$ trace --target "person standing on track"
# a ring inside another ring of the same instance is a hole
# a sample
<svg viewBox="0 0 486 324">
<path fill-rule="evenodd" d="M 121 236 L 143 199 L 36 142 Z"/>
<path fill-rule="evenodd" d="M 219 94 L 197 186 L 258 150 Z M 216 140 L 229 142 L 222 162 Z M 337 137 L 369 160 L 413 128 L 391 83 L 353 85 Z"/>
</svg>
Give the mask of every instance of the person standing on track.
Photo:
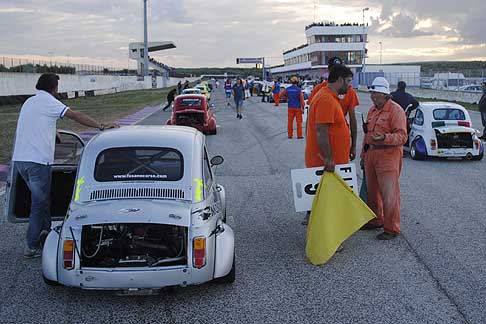
<svg viewBox="0 0 486 324">
<path fill-rule="evenodd" d="M 274 83 L 272 87 L 271 91 L 273 95 L 274 102 L 274 106 L 279 106 L 280 100 L 280 84 L 277 79 L 274 79 Z"/>
<path fill-rule="evenodd" d="M 486 141 L 486 82 L 484 79 L 481 84 L 483 93 L 480 99 L 478 104 L 481 117 L 482 124 L 484 129 L 483 130 L 483 135 L 479 138 L 485 141 Z"/>
<path fill-rule="evenodd" d="M 405 91 L 406 87 L 406 83 L 403 81 L 399 81 L 397 85 L 397 90 L 391 93 L 391 96 L 392 100 L 399 104 L 402 108 L 408 114 L 419 106 L 419 102 L 410 94 Z M 410 105 L 410 108 L 407 112 L 407 109 Z"/>
<path fill-rule="evenodd" d="M 400 188 L 399 179 L 402 165 L 403 145 L 407 140 L 406 117 L 402 107 L 391 99 L 389 84 L 384 77 L 376 77 L 369 89 L 373 105 L 368 112 L 367 123 L 367 131 L 364 137 L 361 157 L 366 176 L 368 204 L 378 217 L 363 226 L 364 230 L 384 227 L 384 232 L 376 236 L 378 240 L 390 240 L 400 234 Z"/>
<path fill-rule="evenodd" d="M 338 65 L 333 66 L 329 74 L 328 82 L 327 86 L 322 88 L 314 98 L 308 114 L 308 123 L 306 129 L 305 162 L 307 168 L 320 167 L 324 166 L 324 171 L 329 172 L 334 172 L 336 164 L 344 164 L 349 163 L 350 153 L 349 129 L 344 116 L 339 100 L 339 95 L 343 95 L 349 90 L 350 84 L 353 78 L 353 72 L 347 67 L 338 63 Z M 307 225 L 310 214 L 309 211 L 301 224 Z"/>
<path fill-rule="evenodd" d="M 56 132 L 56 123 L 59 118 L 66 117 L 75 121 L 80 124 L 102 130 L 119 126 L 115 123 L 103 124 L 96 121 L 84 114 L 68 107 L 54 97 L 58 92 L 58 84 L 59 76 L 53 73 L 45 73 L 40 76 L 36 85 L 37 93 L 26 100 L 21 109 L 16 130 L 15 143 L 12 158 L 12 163 L 26 183 L 31 193 L 31 205 L 27 235 L 27 245 L 24 251 L 24 257 L 29 258 L 40 257 L 42 245 L 51 227 L 50 205 L 51 169 L 54 159 Z"/>
<path fill-rule="evenodd" d="M 243 102 L 245 98 L 245 88 L 240 78 L 238 78 L 236 83 L 233 85 L 232 90 L 236 108 L 237 115 L 236 118 L 241 119 L 242 119 L 241 109 L 242 109 Z"/>
<path fill-rule="evenodd" d="M 350 84 L 347 92 L 338 96 L 339 100 L 343 113 L 345 117 L 349 116 L 349 122 L 351 138 L 350 159 L 352 162 L 356 157 L 357 135 L 358 134 L 357 127 L 357 120 L 356 116 L 355 109 L 359 104 L 358 96 L 357 95 L 351 84 Z M 320 89 L 327 86 L 328 81 L 323 81 L 314 88 L 309 96 L 308 101 L 308 105 L 310 106 L 314 97 L 316 96 Z M 338 57 L 333 57 L 328 60 L 328 71 L 330 71 L 333 66 L 343 64 L 342 60 Z"/>
<path fill-rule="evenodd" d="M 293 136 L 293 122 L 296 118 L 297 128 L 297 139 L 303 139 L 302 126 L 302 115 L 304 107 L 304 99 L 302 91 L 298 86 L 299 82 L 299 78 L 296 76 L 292 76 L 291 81 L 292 85 L 283 90 L 282 94 L 288 97 L 288 126 L 287 124 L 288 137 L 290 140 Z"/>
<path fill-rule="evenodd" d="M 232 84 L 230 79 L 229 78 L 225 80 L 224 87 L 225 95 L 227 100 L 227 104 L 228 106 L 230 105 L 230 101 L 232 90 Z"/>
</svg>

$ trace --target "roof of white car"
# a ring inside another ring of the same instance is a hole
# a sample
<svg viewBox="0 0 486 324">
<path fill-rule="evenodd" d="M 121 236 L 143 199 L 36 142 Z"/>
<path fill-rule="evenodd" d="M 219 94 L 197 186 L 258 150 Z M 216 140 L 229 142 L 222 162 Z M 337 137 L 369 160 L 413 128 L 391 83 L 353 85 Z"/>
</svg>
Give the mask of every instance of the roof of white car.
<svg viewBox="0 0 486 324">
<path fill-rule="evenodd" d="M 429 109 L 446 108 L 453 108 L 463 110 L 467 110 L 462 106 L 454 103 L 448 102 L 421 102 L 419 106 L 425 109 Z"/>
<path fill-rule="evenodd" d="M 114 147 L 128 147 L 132 146 L 149 147 L 176 147 L 183 151 L 192 150 L 195 140 L 198 136 L 203 136 L 194 128 L 190 127 L 165 125 L 161 126 L 125 126 L 118 129 L 107 130 L 101 133 L 90 141 L 89 146 L 92 150 L 98 151 Z"/>
</svg>

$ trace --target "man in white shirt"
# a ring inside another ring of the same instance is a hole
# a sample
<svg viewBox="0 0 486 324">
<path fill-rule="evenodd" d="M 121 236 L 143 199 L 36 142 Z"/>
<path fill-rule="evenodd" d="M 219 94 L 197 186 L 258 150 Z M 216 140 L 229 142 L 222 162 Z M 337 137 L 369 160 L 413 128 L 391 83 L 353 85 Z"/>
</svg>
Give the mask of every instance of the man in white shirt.
<svg viewBox="0 0 486 324">
<path fill-rule="evenodd" d="M 32 201 L 27 234 L 27 246 L 24 252 L 26 258 L 40 257 L 42 243 L 51 227 L 50 208 L 50 197 L 51 173 L 50 166 L 54 160 L 54 156 L 57 118 L 67 117 L 83 125 L 103 130 L 120 126 L 114 123 L 106 124 L 99 123 L 83 113 L 72 110 L 54 97 L 58 91 L 58 75 L 51 73 L 46 73 L 41 75 L 36 85 L 37 92 L 35 96 L 29 98 L 22 106 L 17 125 L 15 143 L 12 159 L 13 163 L 25 181 L 31 192 L 31 201 Z"/>
</svg>

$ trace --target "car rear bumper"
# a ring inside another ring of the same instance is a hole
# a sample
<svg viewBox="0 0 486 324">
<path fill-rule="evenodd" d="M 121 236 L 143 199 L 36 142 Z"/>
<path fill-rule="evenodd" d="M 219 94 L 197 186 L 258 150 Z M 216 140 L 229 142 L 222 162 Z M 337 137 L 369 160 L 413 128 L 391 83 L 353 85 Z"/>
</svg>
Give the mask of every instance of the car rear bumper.
<svg viewBox="0 0 486 324">
<path fill-rule="evenodd" d="M 85 289 L 94 290 L 113 290 L 142 289 L 157 289 L 169 286 L 184 286 L 194 284 L 191 280 L 191 269 L 188 267 L 179 267 L 168 269 L 155 268 L 153 269 L 136 270 L 130 269 L 117 270 L 111 269 L 88 269 L 65 271 L 60 275 L 59 283 L 63 285 Z M 211 277 L 204 281 L 210 281 L 213 277 Z M 200 282 L 201 278 L 197 281 Z"/>
<path fill-rule="evenodd" d="M 453 149 L 444 149 L 430 150 L 428 153 L 429 156 L 440 157 L 467 157 L 468 155 L 469 154 L 473 156 L 477 156 L 481 153 L 479 149 L 463 148 L 455 148 Z"/>
</svg>

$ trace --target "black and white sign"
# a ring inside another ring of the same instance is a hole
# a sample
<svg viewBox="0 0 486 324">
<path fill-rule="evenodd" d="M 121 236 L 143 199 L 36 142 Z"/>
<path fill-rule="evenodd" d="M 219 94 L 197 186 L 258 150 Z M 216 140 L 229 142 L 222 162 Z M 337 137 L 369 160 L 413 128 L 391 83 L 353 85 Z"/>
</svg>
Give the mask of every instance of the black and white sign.
<svg viewBox="0 0 486 324">
<path fill-rule="evenodd" d="M 236 58 L 236 64 L 263 64 L 263 58 Z"/>
<path fill-rule="evenodd" d="M 315 168 L 295 169 L 291 171 L 292 188 L 293 192 L 295 209 L 298 212 L 311 210 L 313 200 L 315 196 L 323 171 L 322 167 Z M 359 195 L 357 184 L 357 180 L 356 167 L 354 163 L 350 163 L 348 164 L 336 165 L 335 172 L 352 188 L 356 195 Z"/>
</svg>

